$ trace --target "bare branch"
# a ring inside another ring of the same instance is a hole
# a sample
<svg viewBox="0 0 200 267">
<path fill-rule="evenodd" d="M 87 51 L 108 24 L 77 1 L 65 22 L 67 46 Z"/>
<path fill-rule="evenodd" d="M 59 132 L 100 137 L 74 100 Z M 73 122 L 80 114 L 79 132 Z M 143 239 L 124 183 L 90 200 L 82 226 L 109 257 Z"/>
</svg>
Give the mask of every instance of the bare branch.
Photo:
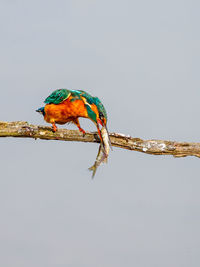
<svg viewBox="0 0 200 267">
<path fill-rule="evenodd" d="M 121 134 L 113 133 L 109 133 L 111 141 L 113 146 L 122 148 L 141 152 L 154 155 L 171 155 L 175 157 L 179 157 L 192 156 L 200 157 L 200 143 L 181 142 L 158 140 L 143 140 L 139 138 L 135 138 Z M 34 125 L 21 121 L 14 122 L 0 122 L 0 137 L 14 137 L 29 138 L 49 140 L 72 141 L 88 142 L 99 143 L 99 138 L 97 132 L 86 132 L 85 136 L 77 130 L 58 129 L 58 131 L 54 133 L 50 127 Z"/>
</svg>

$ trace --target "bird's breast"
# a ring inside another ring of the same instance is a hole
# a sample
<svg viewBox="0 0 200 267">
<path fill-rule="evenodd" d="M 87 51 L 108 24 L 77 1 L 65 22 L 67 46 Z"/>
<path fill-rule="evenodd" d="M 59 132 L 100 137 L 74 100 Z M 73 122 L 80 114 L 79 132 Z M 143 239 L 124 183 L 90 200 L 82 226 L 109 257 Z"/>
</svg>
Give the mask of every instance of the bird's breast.
<svg viewBox="0 0 200 267">
<path fill-rule="evenodd" d="M 44 117 L 45 121 L 52 123 L 52 122 L 56 122 L 60 124 L 63 124 L 71 121 L 75 118 L 82 117 L 88 117 L 87 111 L 85 107 L 85 105 L 83 101 L 79 99 L 71 102 L 70 99 L 70 98 L 59 104 L 47 104 L 45 107 L 45 115 Z"/>
</svg>

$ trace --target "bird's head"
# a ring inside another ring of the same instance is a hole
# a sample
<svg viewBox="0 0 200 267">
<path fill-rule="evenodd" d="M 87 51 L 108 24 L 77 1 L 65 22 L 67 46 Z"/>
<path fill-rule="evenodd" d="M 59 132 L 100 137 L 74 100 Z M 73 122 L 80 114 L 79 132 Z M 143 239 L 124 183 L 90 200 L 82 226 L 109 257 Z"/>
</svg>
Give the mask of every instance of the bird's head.
<svg viewBox="0 0 200 267">
<path fill-rule="evenodd" d="M 107 122 L 107 118 L 104 113 L 103 115 L 103 112 L 99 111 L 101 112 L 98 111 L 96 115 L 97 115 L 97 123 L 104 127 L 106 127 Z"/>
<path fill-rule="evenodd" d="M 36 110 L 36 112 L 38 112 L 44 116 L 45 116 L 45 111 L 44 107 L 42 107 Z"/>
<path fill-rule="evenodd" d="M 103 105 L 99 99 L 100 98 L 94 97 L 93 100 L 94 105 L 96 108 L 96 110 L 94 110 L 96 114 L 96 122 L 101 125 L 101 126 L 106 127 L 107 121 L 107 114 L 105 109 Z"/>
</svg>

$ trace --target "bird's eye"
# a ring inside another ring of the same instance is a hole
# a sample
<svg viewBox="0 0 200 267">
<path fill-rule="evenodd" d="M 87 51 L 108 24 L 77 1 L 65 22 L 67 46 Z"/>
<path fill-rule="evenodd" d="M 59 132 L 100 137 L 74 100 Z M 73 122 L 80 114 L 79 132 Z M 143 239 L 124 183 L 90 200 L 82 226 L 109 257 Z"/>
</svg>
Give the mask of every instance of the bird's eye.
<svg viewBox="0 0 200 267">
<path fill-rule="evenodd" d="M 104 116 L 102 112 L 99 113 L 99 118 L 102 119 L 104 118 Z"/>
</svg>

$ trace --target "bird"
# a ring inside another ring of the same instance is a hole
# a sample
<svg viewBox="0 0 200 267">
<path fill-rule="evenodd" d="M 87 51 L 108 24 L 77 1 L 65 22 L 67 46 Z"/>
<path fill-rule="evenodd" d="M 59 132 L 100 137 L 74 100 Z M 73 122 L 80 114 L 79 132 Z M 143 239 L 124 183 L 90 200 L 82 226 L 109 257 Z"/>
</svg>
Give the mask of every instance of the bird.
<svg viewBox="0 0 200 267">
<path fill-rule="evenodd" d="M 45 106 L 38 109 L 36 111 L 43 115 L 45 121 L 52 124 L 52 128 L 53 132 L 57 132 L 57 128 L 56 124 L 60 124 L 73 123 L 78 127 L 79 131 L 85 135 L 85 130 L 81 128 L 79 121 L 80 116 L 81 117 L 90 119 L 96 126 L 101 143 L 103 143 L 103 141 L 100 129 L 101 126 L 105 128 L 108 134 L 107 123 L 107 113 L 103 105 L 98 97 L 93 97 L 88 93 L 82 90 L 62 89 L 56 89 L 44 100 Z"/>
</svg>

